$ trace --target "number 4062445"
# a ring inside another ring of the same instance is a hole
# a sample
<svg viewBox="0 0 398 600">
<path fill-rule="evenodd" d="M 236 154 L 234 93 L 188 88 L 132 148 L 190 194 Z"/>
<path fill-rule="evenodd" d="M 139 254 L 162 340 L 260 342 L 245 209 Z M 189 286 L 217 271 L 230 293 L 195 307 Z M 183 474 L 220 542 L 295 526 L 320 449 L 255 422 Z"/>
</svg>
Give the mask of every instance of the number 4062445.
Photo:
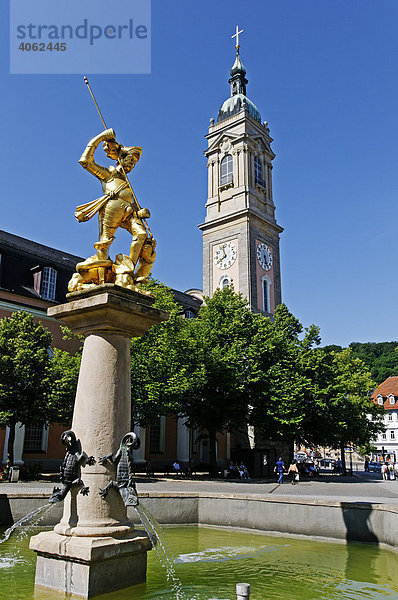
<svg viewBox="0 0 398 600">
<path fill-rule="evenodd" d="M 60 52 L 66 51 L 66 43 L 51 43 L 53 42 L 46 43 L 42 42 L 40 43 L 36 43 L 22 42 L 19 46 L 19 50 L 24 51 L 44 52 L 45 51 L 62 51 Z"/>
</svg>

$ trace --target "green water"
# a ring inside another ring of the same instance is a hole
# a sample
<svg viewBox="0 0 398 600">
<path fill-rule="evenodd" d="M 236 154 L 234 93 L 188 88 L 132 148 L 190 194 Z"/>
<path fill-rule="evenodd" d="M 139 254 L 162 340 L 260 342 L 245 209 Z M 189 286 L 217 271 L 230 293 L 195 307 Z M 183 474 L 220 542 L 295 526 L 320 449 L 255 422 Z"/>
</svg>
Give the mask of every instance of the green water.
<svg viewBox="0 0 398 600">
<path fill-rule="evenodd" d="M 294 538 L 269 536 L 232 530 L 198 527 L 173 527 L 165 530 L 166 539 L 177 556 L 176 573 L 182 583 L 186 599 L 207 600 L 211 598 L 236 600 L 235 584 L 241 582 L 251 583 L 251 600 L 329 600 L 398 599 L 398 554 L 374 546 L 351 543 L 347 545 L 299 540 Z M 33 594 L 35 560 L 34 553 L 28 550 L 28 537 L 21 539 L 21 534 L 14 534 L 8 541 L 0 545 L 0 600 L 60 600 L 62 596 L 50 591 Z M 154 551 L 148 554 L 148 572 L 147 583 L 127 590 L 101 596 L 101 600 L 170 600 L 175 598 Z"/>
</svg>

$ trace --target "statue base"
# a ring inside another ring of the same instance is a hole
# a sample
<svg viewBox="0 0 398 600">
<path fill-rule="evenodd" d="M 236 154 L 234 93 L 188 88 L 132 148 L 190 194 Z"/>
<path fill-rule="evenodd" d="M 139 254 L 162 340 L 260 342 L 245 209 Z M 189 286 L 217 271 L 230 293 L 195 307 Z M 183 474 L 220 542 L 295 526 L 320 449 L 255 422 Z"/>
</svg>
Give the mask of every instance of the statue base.
<svg viewBox="0 0 398 600">
<path fill-rule="evenodd" d="M 115 591 L 145 582 L 146 578 L 147 551 L 151 549 L 151 544 L 145 533 L 140 531 L 134 531 L 128 536 L 122 539 L 116 539 L 112 537 L 93 538 L 87 537 L 62 536 L 52 531 L 41 533 L 31 538 L 30 549 L 34 550 L 37 554 L 35 586 L 57 590 L 69 595 L 90 598 L 98 595 Z"/>
</svg>

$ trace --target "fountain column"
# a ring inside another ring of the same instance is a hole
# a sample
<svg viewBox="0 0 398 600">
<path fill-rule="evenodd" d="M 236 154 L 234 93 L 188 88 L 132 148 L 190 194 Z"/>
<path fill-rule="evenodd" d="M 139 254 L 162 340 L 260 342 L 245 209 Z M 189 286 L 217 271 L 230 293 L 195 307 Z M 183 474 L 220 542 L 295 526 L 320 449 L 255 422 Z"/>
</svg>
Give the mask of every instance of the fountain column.
<svg viewBox="0 0 398 600">
<path fill-rule="evenodd" d="M 98 457 L 116 452 L 124 435 L 130 430 L 131 411 L 130 382 L 130 339 L 144 334 L 151 326 L 168 318 L 168 313 L 152 308 L 154 298 L 111 284 L 105 284 L 82 292 L 68 294 L 69 303 L 49 308 L 48 314 L 67 324 L 72 331 L 83 334 L 85 338 L 74 411 L 72 428 L 81 444 L 83 451 L 97 460 L 96 464 L 82 469 L 82 479 L 90 491 L 88 496 L 81 495 L 78 488 L 69 492 L 65 500 L 63 517 L 51 532 L 44 532 L 31 539 L 30 548 L 38 552 L 35 584 L 88 598 L 143 582 L 146 576 L 146 552 L 152 548 L 145 532 L 135 531 L 127 516 L 127 510 L 118 491 L 112 488 L 104 499 L 98 493 L 115 477 L 114 468 L 98 464 Z"/>
</svg>

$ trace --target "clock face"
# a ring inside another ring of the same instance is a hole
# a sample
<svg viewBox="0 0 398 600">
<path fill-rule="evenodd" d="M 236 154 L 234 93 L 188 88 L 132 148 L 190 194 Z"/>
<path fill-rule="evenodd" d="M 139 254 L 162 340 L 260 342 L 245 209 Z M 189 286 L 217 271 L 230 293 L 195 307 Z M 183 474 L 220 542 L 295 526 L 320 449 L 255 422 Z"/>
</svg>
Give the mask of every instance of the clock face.
<svg viewBox="0 0 398 600">
<path fill-rule="evenodd" d="M 217 246 L 215 253 L 214 260 L 216 266 L 221 269 L 227 269 L 235 262 L 237 254 L 236 246 L 232 242 L 228 241 L 230 242 L 223 243 Z"/>
<path fill-rule="evenodd" d="M 263 269 L 267 271 L 271 269 L 272 265 L 272 254 L 270 249 L 265 243 L 260 243 L 257 247 L 257 258 L 260 265 Z"/>
</svg>

